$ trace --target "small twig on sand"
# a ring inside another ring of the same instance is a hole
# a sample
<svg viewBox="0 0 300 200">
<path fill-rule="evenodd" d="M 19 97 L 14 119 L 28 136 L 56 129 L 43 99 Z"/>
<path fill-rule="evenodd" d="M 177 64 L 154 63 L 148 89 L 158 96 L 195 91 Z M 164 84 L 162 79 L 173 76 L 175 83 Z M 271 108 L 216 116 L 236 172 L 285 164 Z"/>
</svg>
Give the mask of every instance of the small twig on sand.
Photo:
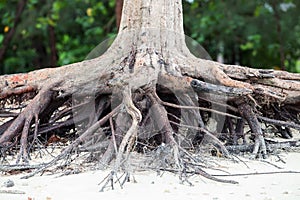
<svg viewBox="0 0 300 200">
<path fill-rule="evenodd" d="M 18 190 L 0 190 L 0 194 L 26 194 L 24 191 Z"/>
<path fill-rule="evenodd" d="M 265 175 L 280 174 L 300 174 L 300 171 L 276 171 L 272 172 L 261 172 L 245 173 L 229 174 L 216 174 L 211 176 L 221 177 L 225 177 L 240 176 L 261 175 Z"/>
</svg>

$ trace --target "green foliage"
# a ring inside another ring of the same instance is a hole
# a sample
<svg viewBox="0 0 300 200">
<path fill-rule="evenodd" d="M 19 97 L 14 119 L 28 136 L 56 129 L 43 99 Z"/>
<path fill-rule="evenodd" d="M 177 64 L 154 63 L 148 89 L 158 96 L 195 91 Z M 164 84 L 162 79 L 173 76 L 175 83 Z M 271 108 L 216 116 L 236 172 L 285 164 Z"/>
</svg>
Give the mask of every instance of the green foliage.
<svg viewBox="0 0 300 200">
<path fill-rule="evenodd" d="M 285 66 L 287 70 L 294 72 L 300 72 L 298 65 L 300 57 L 300 27 L 299 23 L 300 19 L 300 2 L 295 0 L 256 0 L 250 1 L 242 0 L 238 1 L 230 0 L 223 1 L 213 0 L 206 1 L 194 0 L 184 1 L 185 19 L 184 18 L 186 34 L 190 36 L 204 46 L 204 47 L 215 61 L 218 55 L 223 55 L 226 63 L 243 65 L 262 68 L 273 68 L 278 69 L 280 66 L 280 49 L 281 45 L 284 51 L 285 57 Z M 282 38 L 282 44 L 279 41 L 277 23 L 273 6 L 274 2 L 280 18 L 279 21 L 281 28 L 280 38 Z"/>
<path fill-rule="evenodd" d="M 220 54 L 226 63 L 237 64 L 262 68 L 280 68 L 280 49 L 283 48 L 285 57 L 284 63 L 287 70 L 300 73 L 300 11 L 300 1 L 294 0 L 256 0 L 250 1 L 242 0 L 238 1 L 230 0 L 223 1 L 213 0 L 183 0 L 184 6 L 184 22 L 186 34 L 201 44 L 209 53 L 215 61 Z M 55 32 L 55 43 L 58 59 L 56 65 L 58 66 L 80 61 L 86 58 L 89 52 L 108 37 L 112 38 L 117 31 L 115 24 L 115 0 L 54 0 L 50 1 L 42 0 L 28 0 L 20 21 L 17 25 L 15 34 L 5 55 L 4 60 L 0 61 L 0 73 L 10 73 L 27 71 L 42 67 L 50 67 L 51 45 L 49 27 L 53 27 Z M 18 0 L 0 0 L 0 48 L 8 32 L 14 27 L 14 22 Z M 275 11 L 277 10 L 280 17 L 279 22 L 281 30 L 282 45 L 279 41 Z"/>
<path fill-rule="evenodd" d="M 79 61 L 85 59 L 89 52 L 101 42 L 109 35 L 116 32 L 114 7 L 116 2 L 109 0 L 104 1 L 92 0 L 56 0 L 50 1 L 28 0 L 25 8 L 22 14 L 21 20 L 16 29 L 15 35 L 9 45 L 9 48 L 5 55 L 5 59 L 1 63 L 0 73 L 8 73 L 28 71 L 42 67 L 50 67 L 50 56 L 51 52 L 49 26 L 54 27 L 55 33 L 55 45 L 58 56 L 57 66 L 59 66 Z M 6 34 L 4 30 L 6 26 L 10 29 L 14 26 L 15 12 L 18 1 L 16 0 L 9 1 L 5 0 L 0 0 L 0 16 L 4 16 L 0 20 L 0 45 Z"/>
</svg>

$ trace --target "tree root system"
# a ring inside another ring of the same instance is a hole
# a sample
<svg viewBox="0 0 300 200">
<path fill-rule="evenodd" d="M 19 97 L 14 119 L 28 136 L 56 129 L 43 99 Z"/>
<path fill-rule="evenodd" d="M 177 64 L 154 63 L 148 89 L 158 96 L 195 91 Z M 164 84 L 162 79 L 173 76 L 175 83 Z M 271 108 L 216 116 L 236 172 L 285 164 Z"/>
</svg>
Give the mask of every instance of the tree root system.
<svg viewBox="0 0 300 200">
<path fill-rule="evenodd" d="M 67 167 L 81 153 L 89 153 L 89 162 L 97 163 L 97 169 L 110 167 L 111 171 L 103 183 L 102 189 L 117 182 L 123 183 L 117 175 L 125 172 L 125 181 L 129 179 L 133 151 L 146 156 L 152 151 L 161 161 L 157 169 L 174 169 L 183 182 L 188 182 L 188 173 L 199 174 L 211 180 L 230 183 L 237 183 L 231 180 L 224 180 L 211 175 L 204 171 L 205 165 L 199 157 L 207 146 L 213 155 L 231 158 L 232 151 L 249 151 L 256 157 L 266 157 L 273 148 L 282 148 L 298 146 L 300 141 L 282 143 L 270 142 L 268 138 L 293 138 L 293 132 L 300 130 L 300 75 L 287 72 L 227 65 L 194 57 L 186 47 L 184 38 L 183 27 L 176 25 L 176 34 L 166 31 L 164 27 L 157 27 L 158 30 L 146 29 L 137 26 L 152 24 L 154 20 L 150 16 L 141 18 L 146 21 L 134 24 L 135 14 L 142 12 L 156 18 L 165 13 L 168 20 L 170 15 L 176 13 L 182 8 L 175 9 L 178 1 L 163 6 L 171 6 L 162 13 L 155 13 L 160 9 L 151 7 L 155 12 L 146 12 L 133 4 L 142 5 L 145 1 L 126 1 L 123 7 L 133 11 L 124 12 L 119 34 L 109 49 L 102 55 L 92 59 L 56 68 L 41 69 L 27 73 L 0 76 L 0 151 L 1 165 L 20 165 L 20 169 L 30 169 L 33 154 L 54 156 L 51 161 L 42 162 L 40 167 L 25 177 L 32 176 L 54 166 Z M 51 148 L 59 144 L 65 148 L 58 153 L 53 154 Z M 181 22 L 181 10 L 176 18 Z M 174 27 L 167 22 L 165 26 Z M 8 159 L 13 156 L 14 162 Z M 155 22 L 157 26 L 163 24 Z M 156 36 L 164 33 L 160 38 Z"/>
</svg>

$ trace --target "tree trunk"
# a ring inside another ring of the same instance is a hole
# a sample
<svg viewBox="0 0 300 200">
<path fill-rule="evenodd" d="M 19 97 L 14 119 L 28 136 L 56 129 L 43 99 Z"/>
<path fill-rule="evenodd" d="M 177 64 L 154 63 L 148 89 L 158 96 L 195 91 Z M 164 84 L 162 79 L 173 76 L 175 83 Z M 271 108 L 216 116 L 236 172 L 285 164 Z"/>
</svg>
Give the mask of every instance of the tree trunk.
<svg viewBox="0 0 300 200">
<path fill-rule="evenodd" d="M 17 27 L 21 18 L 21 16 L 25 7 L 27 3 L 27 0 L 22 0 L 20 1 L 19 1 L 17 6 L 16 11 L 14 22 L 14 24 L 13 26 L 6 35 L 3 41 L 3 43 L 0 49 L 0 62 L 2 62 L 4 58 L 6 51 L 9 46 L 9 44 L 11 41 L 15 33 Z"/>
<path fill-rule="evenodd" d="M 116 24 L 119 30 L 121 20 L 122 12 L 123 4 L 123 0 L 116 0 L 116 5 L 115 9 L 116 17 Z"/>
<path fill-rule="evenodd" d="M 17 116 L 3 108 L 3 116 L 15 117 L 0 127 L 0 146 L 3 153 L 20 143 L 20 151 L 17 161 L 29 162 L 29 143 L 34 145 L 38 139 L 47 141 L 53 132 L 69 140 L 70 135 L 77 138 L 58 156 L 50 164 L 67 157 L 72 151 L 85 143 L 93 146 L 98 153 L 100 165 L 105 166 L 115 158 L 113 173 L 126 165 L 131 151 L 145 149 L 157 151 L 162 148 L 166 149 L 165 144 L 170 148 L 171 161 L 162 159 L 167 163 L 183 172 L 189 166 L 206 177 L 215 180 L 221 180 L 211 177 L 198 167 L 186 161 L 192 159 L 194 163 L 200 161 L 190 155 L 190 151 L 196 151 L 204 140 L 216 146 L 225 157 L 229 155 L 224 145 L 230 138 L 221 142 L 217 137 L 224 138 L 222 133 L 230 132 L 226 137 L 244 135 L 243 128 L 246 120 L 252 131 L 255 155 L 267 154 L 263 133 L 259 121 L 299 129 L 300 75 L 281 71 L 263 70 L 223 64 L 198 58 L 191 54 L 186 45 L 183 24 L 182 2 L 178 0 L 124 0 L 121 23 L 117 37 L 109 49 L 102 55 L 96 58 L 56 68 L 43 69 L 23 74 L 4 75 L 0 77 L 0 98 L 4 106 L 7 99 L 24 102 L 28 97 L 35 96 Z M 209 126 L 212 115 L 217 122 L 219 132 L 212 132 Z M 230 126 L 224 124 L 225 120 L 233 122 Z M 276 114 L 281 111 L 285 116 Z M 70 131 L 74 134 L 65 134 Z"/>
</svg>

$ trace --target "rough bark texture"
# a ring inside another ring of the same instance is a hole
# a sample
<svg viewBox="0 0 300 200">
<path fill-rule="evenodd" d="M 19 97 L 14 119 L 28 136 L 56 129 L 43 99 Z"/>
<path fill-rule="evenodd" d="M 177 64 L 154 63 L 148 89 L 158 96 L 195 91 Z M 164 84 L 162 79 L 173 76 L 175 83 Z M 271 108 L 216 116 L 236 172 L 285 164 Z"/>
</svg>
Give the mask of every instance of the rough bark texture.
<svg viewBox="0 0 300 200">
<path fill-rule="evenodd" d="M 96 58 L 56 68 L 43 69 L 23 74 L 4 75 L 0 77 L 0 99 L 3 103 L 2 116 L 13 117 L 0 126 L 0 140 L 1 156 L 5 157 L 7 151 L 16 146 L 21 147 L 17 161 L 28 162 L 30 158 L 30 148 L 39 140 L 47 142 L 52 136 L 74 140 L 56 159 L 46 165 L 47 167 L 68 156 L 76 149 L 85 144 L 94 145 L 93 152 L 97 152 L 99 162 L 105 167 L 115 158 L 114 169 L 109 177 L 110 181 L 119 169 L 128 166 L 130 152 L 135 150 L 139 152 L 147 150 L 156 152 L 164 148 L 171 158 L 163 158 L 164 165 L 170 164 L 183 174 L 186 169 L 193 169 L 197 173 L 214 180 L 223 181 L 210 176 L 202 170 L 196 157 L 192 155 L 205 141 L 214 145 L 225 156 L 229 156 L 224 144 L 237 143 L 237 139 L 245 135 L 244 128 L 250 126 L 254 139 L 253 154 L 267 153 L 263 132 L 260 125 L 260 120 L 270 124 L 299 129 L 300 75 L 281 71 L 263 70 L 223 64 L 198 58 L 191 54 L 186 46 L 183 25 L 182 3 L 178 0 L 125 0 L 118 36 L 108 50 L 102 55 Z M 34 96 L 18 114 L 11 112 L 6 106 L 8 100 L 24 102 Z M 213 115 L 219 129 L 212 131 L 208 124 Z"/>
</svg>

